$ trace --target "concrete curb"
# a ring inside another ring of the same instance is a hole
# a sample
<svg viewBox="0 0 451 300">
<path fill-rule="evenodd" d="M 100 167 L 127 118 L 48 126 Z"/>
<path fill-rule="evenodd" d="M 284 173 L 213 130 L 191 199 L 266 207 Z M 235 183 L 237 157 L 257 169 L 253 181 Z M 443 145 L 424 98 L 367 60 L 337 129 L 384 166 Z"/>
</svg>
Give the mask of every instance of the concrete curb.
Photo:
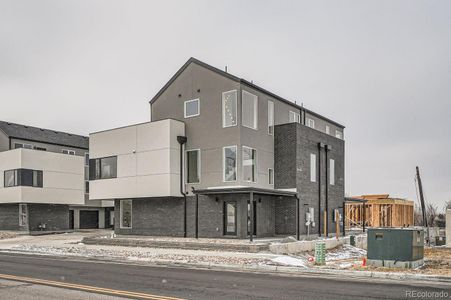
<svg viewBox="0 0 451 300">
<path fill-rule="evenodd" d="M 68 258 L 90 261 L 122 263 L 163 267 L 198 269 L 206 269 L 216 271 L 224 271 L 247 272 L 267 274 L 276 274 L 296 276 L 322 276 L 333 277 L 341 279 L 348 278 L 360 279 L 371 278 L 387 280 L 408 281 L 421 281 L 447 283 L 451 284 L 451 276 L 426 275 L 420 274 L 398 273 L 367 271 L 357 271 L 330 269 L 309 269 L 298 267 L 282 266 L 260 265 L 231 265 L 208 263 L 198 263 L 176 262 L 165 260 L 155 260 L 151 261 L 145 260 L 135 260 L 125 259 L 121 257 L 88 257 L 72 255 L 52 255 L 47 253 L 17 250 L 0 250 L 0 253 L 11 253 L 29 255 L 37 255 L 64 258 Z"/>
</svg>

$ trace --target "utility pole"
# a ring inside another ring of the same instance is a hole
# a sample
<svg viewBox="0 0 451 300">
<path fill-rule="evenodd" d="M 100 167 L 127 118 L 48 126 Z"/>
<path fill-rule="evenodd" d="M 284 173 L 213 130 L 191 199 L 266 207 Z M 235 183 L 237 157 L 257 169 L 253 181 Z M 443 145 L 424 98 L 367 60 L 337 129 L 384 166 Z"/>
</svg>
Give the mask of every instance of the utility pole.
<svg viewBox="0 0 451 300">
<path fill-rule="evenodd" d="M 421 178 L 420 175 L 419 168 L 420 167 L 416 166 L 416 173 L 419 191 L 420 200 L 421 204 L 423 221 L 423 225 L 426 226 L 427 233 L 427 237 L 426 239 L 427 245 L 430 245 L 429 234 L 429 228 L 427 219 L 426 210 L 425 204 L 423 191 Z"/>
</svg>

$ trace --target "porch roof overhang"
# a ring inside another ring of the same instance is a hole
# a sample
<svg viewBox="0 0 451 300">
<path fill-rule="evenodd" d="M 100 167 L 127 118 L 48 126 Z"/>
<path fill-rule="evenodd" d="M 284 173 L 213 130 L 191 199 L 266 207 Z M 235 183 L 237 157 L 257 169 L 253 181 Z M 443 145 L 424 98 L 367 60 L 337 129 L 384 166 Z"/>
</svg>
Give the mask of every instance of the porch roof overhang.
<svg viewBox="0 0 451 300">
<path fill-rule="evenodd" d="M 198 189 L 193 189 L 194 194 L 203 195 L 207 195 L 230 194 L 250 193 L 268 195 L 282 196 L 297 197 L 297 193 L 293 191 L 289 191 L 273 189 L 269 189 L 250 187 L 229 187 L 231 188 L 223 187 L 225 188 L 220 188 Z"/>
</svg>

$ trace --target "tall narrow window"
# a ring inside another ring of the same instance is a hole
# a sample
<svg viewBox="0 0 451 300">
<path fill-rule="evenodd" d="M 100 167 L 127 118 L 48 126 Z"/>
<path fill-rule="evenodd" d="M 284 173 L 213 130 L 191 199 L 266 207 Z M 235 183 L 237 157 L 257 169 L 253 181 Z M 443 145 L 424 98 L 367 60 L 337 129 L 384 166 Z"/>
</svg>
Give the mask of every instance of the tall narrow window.
<svg viewBox="0 0 451 300">
<path fill-rule="evenodd" d="M 289 122 L 292 123 L 300 123 L 301 117 L 300 119 L 300 114 L 292 111 L 290 111 L 289 114 Z"/>
<path fill-rule="evenodd" d="M 273 135 L 274 131 L 274 102 L 270 101 L 268 101 L 268 134 Z"/>
<path fill-rule="evenodd" d="M 326 134 L 330 134 L 330 128 L 327 124 L 325 127 L 325 130 Z"/>
<path fill-rule="evenodd" d="M 123 228 L 132 228 L 132 200 L 120 200 L 120 227 Z"/>
<path fill-rule="evenodd" d="M 257 129 L 258 111 L 257 113 L 258 105 L 258 97 L 244 90 L 242 92 L 242 125 L 249 128 L 256 129 Z"/>
<path fill-rule="evenodd" d="M 117 158 L 118 157 L 114 156 L 113 157 L 109 157 L 103 158 L 100 159 L 100 176 L 102 179 L 115 178 L 117 177 Z"/>
<path fill-rule="evenodd" d="M 334 159 L 330 159 L 329 168 L 330 166 L 330 180 L 329 178 L 330 185 L 335 185 L 335 163 Z"/>
<path fill-rule="evenodd" d="M 224 177 L 223 178 L 224 182 L 233 182 L 237 180 L 237 146 L 231 146 L 227 147 L 223 147 L 223 172 Z"/>
<path fill-rule="evenodd" d="M 27 206 L 26 204 L 19 204 L 19 226 L 26 226 L 28 225 L 28 221 Z"/>
<path fill-rule="evenodd" d="M 249 182 L 256 182 L 257 178 L 257 154 L 256 150 L 245 146 L 243 146 L 242 153 L 243 175 L 243 180 Z"/>
<path fill-rule="evenodd" d="M 236 126 L 237 124 L 237 91 L 235 90 L 234 90 L 222 93 L 222 109 L 223 127 L 227 127 Z"/>
<path fill-rule="evenodd" d="M 310 178 L 311 182 L 316 182 L 317 175 L 316 174 L 316 154 L 310 154 Z"/>
<path fill-rule="evenodd" d="M 307 119 L 307 126 L 311 128 L 315 128 L 315 121 L 312 119 Z"/>
<path fill-rule="evenodd" d="M 271 168 L 269 168 L 268 171 L 268 183 L 271 185 L 275 184 L 274 183 L 274 170 Z"/>
<path fill-rule="evenodd" d="M 198 116 L 200 113 L 200 100 L 198 99 L 192 99 L 194 100 L 185 101 L 184 104 L 184 117 L 186 118 Z"/>
<path fill-rule="evenodd" d="M 224 202 L 224 235 L 236 235 L 237 233 L 237 215 L 236 211 L 237 206 L 236 202 Z"/>
<path fill-rule="evenodd" d="M 199 183 L 200 181 L 200 150 L 196 149 L 198 150 L 190 150 L 186 151 L 186 156 L 187 176 L 187 183 Z"/>
<path fill-rule="evenodd" d="M 39 170 L 33 170 L 32 176 L 33 176 L 32 182 L 32 186 L 35 187 L 43 187 L 43 172 Z"/>
<path fill-rule="evenodd" d="M 10 187 L 17 186 L 18 184 L 18 170 L 6 170 L 8 171 L 4 171 L 4 187 Z"/>
<path fill-rule="evenodd" d="M 336 129 L 335 134 L 336 138 L 342 139 L 343 138 L 342 133 L 343 132 L 341 132 L 337 130 Z"/>
</svg>

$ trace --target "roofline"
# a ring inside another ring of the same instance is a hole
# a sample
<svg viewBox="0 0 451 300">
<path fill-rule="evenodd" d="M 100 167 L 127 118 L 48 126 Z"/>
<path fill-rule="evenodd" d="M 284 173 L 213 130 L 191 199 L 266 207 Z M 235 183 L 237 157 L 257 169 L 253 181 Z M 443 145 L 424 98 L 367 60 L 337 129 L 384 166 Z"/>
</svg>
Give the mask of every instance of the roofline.
<svg viewBox="0 0 451 300">
<path fill-rule="evenodd" d="M 230 79 L 239 83 L 246 85 L 270 96 L 280 101 L 311 114 L 323 119 L 343 129 L 346 127 L 341 124 L 319 114 L 296 104 L 265 89 L 250 82 L 246 80 L 233 75 L 210 65 L 195 58 L 191 57 L 170 79 L 157 93 L 148 103 L 153 104 L 162 94 L 175 80 L 191 63 L 195 63 L 210 70 Z"/>
<path fill-rule="evenodd" d="M 131 127 L 136 126 L 142 125 L 150 123 L 155 123 L 168 120 L 176 121 L 184 124 L 184 122 L 176 119 L 170 118 L 165 118 L 167 119 L 163 119 L 156 121 L 147 121 L 134 124 L 126 125 L 112 128 L 98 131 L 89 133 L 89 136 L 96 134 L 102 133 L 115 130 Z"/>
<path fill-rule="evenodd" d="M 46 144 L 61 146 L 74 148 L 86 150 L 89 150 L 89 147 L 84 147 L 71 145 L 58 143 L 50 142 L 39 140 L 24 138 L 15 136 L 7 135 L 10 139 L 15 139 L 32 142 L 36 142 Z"/>
</svg>

